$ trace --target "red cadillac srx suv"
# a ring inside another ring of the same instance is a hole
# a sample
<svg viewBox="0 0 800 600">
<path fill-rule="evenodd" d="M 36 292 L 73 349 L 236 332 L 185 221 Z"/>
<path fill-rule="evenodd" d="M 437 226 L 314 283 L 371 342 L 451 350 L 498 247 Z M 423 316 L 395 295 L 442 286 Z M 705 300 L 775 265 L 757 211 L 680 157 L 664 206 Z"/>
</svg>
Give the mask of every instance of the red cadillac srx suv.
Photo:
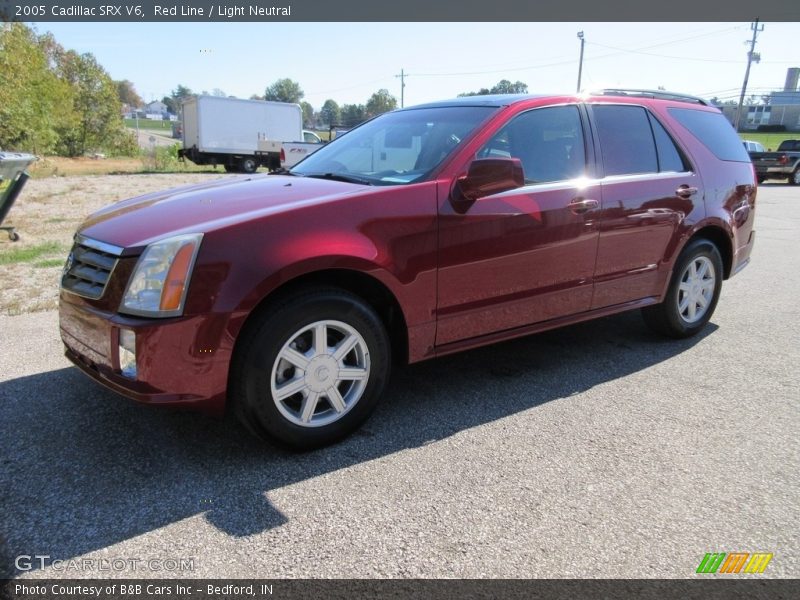
<svg viewBox="0 0 800 600">
<path fill-rule="evenodd" d="M 297 448 L 319 447 L 344 437 L 364 422 L 381 398 L 393 360 L 413 362 L 627 310 L 642 309 L 646 324 L 666 336 L 687 337 L 702 329 L 714 312 L 723 282 L 747 264 L 754 241 L 755 175 L 748 155 L 724 115 L 697 98 L 664 92 L 610 90 L 591 95 L 467 97 L 385 113 L 318 150 L 286 173 L 231 177 L 123 201 L 90 216 L 78 231 L 60 283 L 60 327 L 67 357 L 95 380 L 124 395 L 149 404 L 191 406 L 219 414 L 227 405 L 255 433 Z"/>
</svg>

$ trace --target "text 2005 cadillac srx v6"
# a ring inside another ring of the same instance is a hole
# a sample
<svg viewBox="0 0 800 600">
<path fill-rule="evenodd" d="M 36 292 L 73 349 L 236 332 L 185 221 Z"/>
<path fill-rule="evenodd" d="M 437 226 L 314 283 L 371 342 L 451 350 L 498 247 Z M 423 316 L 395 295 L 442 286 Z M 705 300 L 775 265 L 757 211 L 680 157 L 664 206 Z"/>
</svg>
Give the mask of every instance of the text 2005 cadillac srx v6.
<svg viewBox="0 0 800 600">
<path fill-rule="evenodd" d="M 120 393 L 145 403 L 192 406 L 216 413 L 229 406 L 253 432 L 299 448 L 319 447 L 351 433 L 372 413 L 384 390 L 392 360 L 413 362 L 626 310 L 641 308 L 647 325 L 673 338 L 695 335 L 710 319 L 719 298 L 722 282 L 747 264 L 754 240 L 755 175 L 749 157 L 723 114 L 698 99 L 671 93 L 616 90 L 591 95 L 467 97 L 391 112 L 373 119 L 317 151 L 288 172 L 230 178 L 123 201 L 94 214 L 80 227 L 64 270 L 60 298 L 60 326 L 67 356 L 88 375 Z"/>
</svg>

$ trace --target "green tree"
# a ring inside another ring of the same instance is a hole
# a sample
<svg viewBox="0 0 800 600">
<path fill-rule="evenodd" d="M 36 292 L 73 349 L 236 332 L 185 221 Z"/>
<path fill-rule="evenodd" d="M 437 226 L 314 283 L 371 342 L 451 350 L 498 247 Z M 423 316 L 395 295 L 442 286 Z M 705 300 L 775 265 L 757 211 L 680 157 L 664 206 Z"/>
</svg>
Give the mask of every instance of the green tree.
<svg viewBox="0 0 800 600">
<path fill-rule="evenodd" d="M 161 101 L 166 105 L 169 112 L 173 114 L 180 115 L 181 113 L 181 108 L 182 104 L 185 99 L 196 95 L 189 87 L 180 84 L 171 92 L 170 96 L 165 96 Z"/>
<path fill-rule="evenodd" d="M 715 106 L 737 106 L 737 102 L 733 100 L 722 100 L 715 96 L 708 101 Z"/>
<path fill-rule="evenodd" d="M 367 119 L 365 105 L 346 104 L 341 107 L 341 124 L 346 127 L 354 127 Z"/>
<path fill-rule="evenodd" d="M 314 119 L 314 111 L 313 106 L 309 103 L 305 101 L 301 101 L 300 104 L 302 110 L 303 118 L 303 122 L 305 127 L 309 128 L 313 127 Z"/>
<path fill-rule="evenodd" d="M 144 103 L 142 99 L 136 91 L 133 83 L 128 80 L 114 81 L 117 88 L 117 91 L 120 102 L 131 109 L 136 109 L 144 105 Z"/>
<path fill-rule="evenodd" d="M 167 107 L 167 111 L 173 114 L 180 114 L 180 107 L 176 105 L 175 99 L 170 96 L 163 96 L 161 102 Z"/>
<path fill-rule="evenodd" d="M 56 76 L 50 68 L 47 52 L 42 41 L 31 28 L 21 23 L 11 23 L 0 26 L 0 148 L 45 154 L 53 150 L 58 140 L 56 126 L 65 113 L 62 104 L 69 102 L 69 89 Z"/>
<path fill-rule="evenodd" d="M 265 89 L 265 100 L 300 104 L 300 100 L 304 97 L 304 93 L 299 84 L 288 78 L 284 78 L 276 81 Z"/>
<path fill-rule="evenodd" d="M 61 125 L 59 145 L 61 152 L 69 156 L 79 156 L 91 150 L 115 150 L 119 146 L 125 146 L 127 136 L 121 116 L 121 107 L 117 86 L 91 53 L 79 54 L 73 51 L 67 51 L 60 55 L 56 68 L 60 78 L 70 84 L 73 94 L 71 108 L 74 114 L 73 121 Z"/>
<path fill-rule="evenodd" d="M 503 79 L 490 89 L 488 88 L 482 88 L 476 92 L 469 92 L 461 93 L 457 96 L 461 97 L 481 95 L 506 94 L 523 94 L 528 93 L 528 85 L 520 81 L 512 83 L 508 80 Z"/>
<path fill-rule="evenodd" d="M 389 93 L 388 89 L 380 89 L 369 98 L 366 105 L 366 115 L 370 118 L 389 111 L 395 110 L 397 107 L 397 99 Z"/>
<path fill-rule="evenodd" d="M 22 150 L 40 154 L 55 152 L 75 156 L 90 150 L 100 150 L 113 154 L 138 152 L 135 139 L 126 131 L 122 119 L 118 86 L 90 54 L 79 55 L 73 51 L 67 51 L 57 43 L 51 34 L 38 35 L 33 29 L 19 22 L 0 26 L 0 146 L 9 149 Z"/>
<path fill-rule="evenodd" d="M 341 111 L 339 106 L 333 99 L 327 99 L 320 110 L 320 117 L 323 123 L 329 126 L 334 126 L 339 124 Z"/>
<path fill-rule="evenodd" d="M 513 83 L 504 79 L 499 82 L 492 89 L 490 93 L 493 94 L 521 94 L 528 93 L 528 86 L 524 83 L 520 81 Z"/>
</svg>

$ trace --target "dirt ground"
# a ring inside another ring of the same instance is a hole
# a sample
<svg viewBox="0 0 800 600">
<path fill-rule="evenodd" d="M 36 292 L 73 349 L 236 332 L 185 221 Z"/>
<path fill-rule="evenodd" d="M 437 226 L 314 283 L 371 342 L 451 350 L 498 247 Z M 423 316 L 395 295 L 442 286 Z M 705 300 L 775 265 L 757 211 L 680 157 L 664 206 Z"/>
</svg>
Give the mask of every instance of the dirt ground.
<svg viewBox="0 0 800 600">
<path fill-rule="evenodd" d="M 43 177 L 34 173 L 34 178 L 29 180 L 2 225 L 15 227 L 21 239 L 12 243 L 4 232 L 0 232 L 0 314 L 13 315 L 28 312 L 54 309 L 57 305 L 59 283 L 62 267 L 71 246 L 73 234 L 78 226 L 89 214 L 111 203 L 149 192 L 195 182 L 200 182 L 225 176 L 219 173 L 139 174 L 51 176 Z M 91 171 L 93 163 L 103 162 L 109 168 L 107 161 L 86 161 L 60 164 L 51 160 L 49 167 L 74 172 Z"/>
</svg>

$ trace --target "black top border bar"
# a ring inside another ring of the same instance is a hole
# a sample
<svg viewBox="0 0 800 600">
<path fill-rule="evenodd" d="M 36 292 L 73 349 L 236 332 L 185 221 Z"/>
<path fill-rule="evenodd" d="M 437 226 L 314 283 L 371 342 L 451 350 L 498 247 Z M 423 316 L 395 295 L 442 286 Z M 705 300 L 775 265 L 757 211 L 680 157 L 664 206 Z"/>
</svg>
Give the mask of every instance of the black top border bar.
<svg viewBox="0 0 800 600">
<path fill-rule="evenodd" d="M 700 3 L 695 0 L 674 0 L 658 2 L 643 0 L 495 0 L 404 0 L 400 2 L 382 2 L 374 0 L 0 0 L 0 21 L 53 22 L 398 22 L 704 22 L 716 21 L 733 22 L 759 20 L 770 22 L 800 22 L 800 3 L 783 0 L 708 0 Z"/>
</svg>

